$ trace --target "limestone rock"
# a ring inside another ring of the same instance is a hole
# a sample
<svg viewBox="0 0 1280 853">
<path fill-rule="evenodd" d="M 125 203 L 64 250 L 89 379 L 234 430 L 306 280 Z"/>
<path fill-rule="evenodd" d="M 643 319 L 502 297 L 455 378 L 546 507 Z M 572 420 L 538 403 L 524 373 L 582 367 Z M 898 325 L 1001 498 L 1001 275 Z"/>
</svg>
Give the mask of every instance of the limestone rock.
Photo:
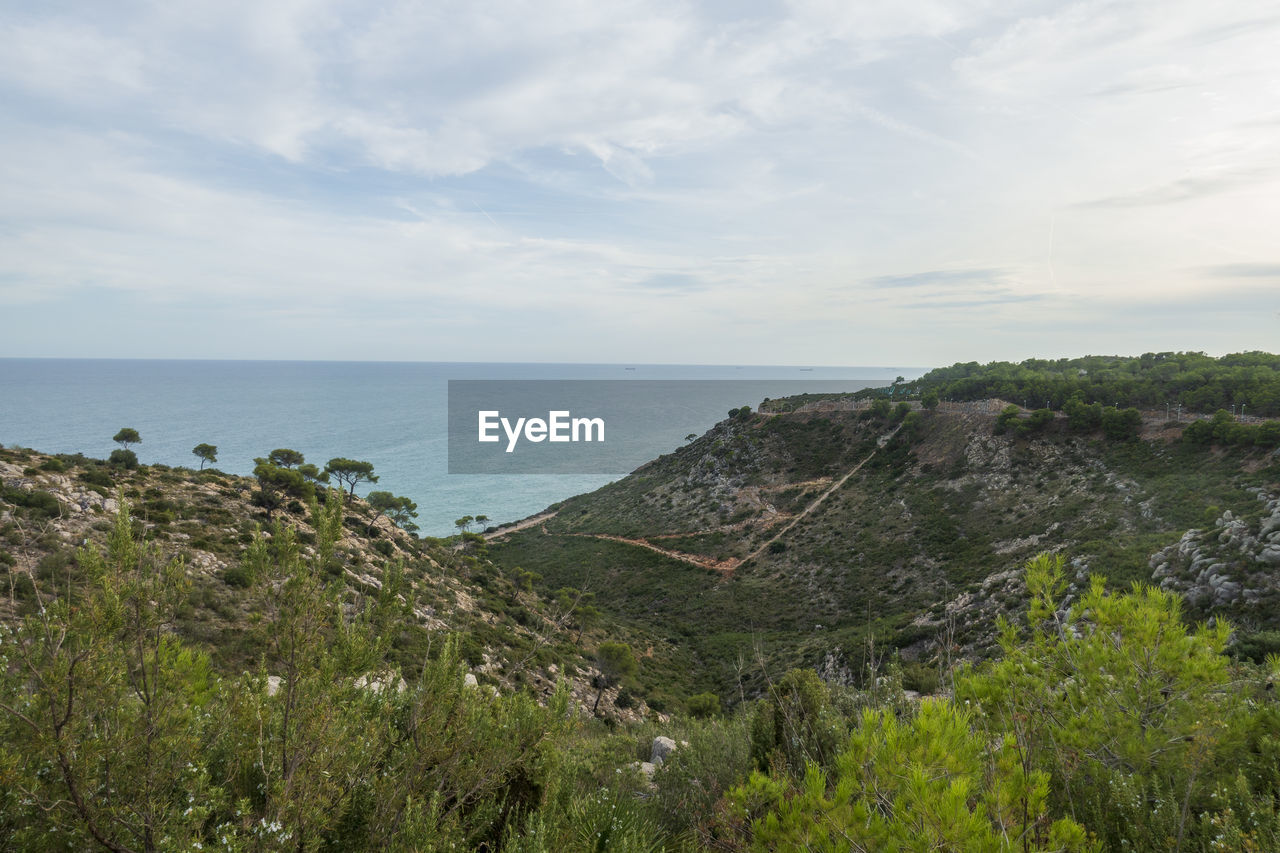
<svg viewBox="0 0 1280 853">
<path fill-rule="evenodd" d="M 663 736 L 657 736 L 652 743 L 650 762 L 656 766 L 660 766 L 666 758 L 677 748 L 677 744 L 673 739 Z"/>
</svg>

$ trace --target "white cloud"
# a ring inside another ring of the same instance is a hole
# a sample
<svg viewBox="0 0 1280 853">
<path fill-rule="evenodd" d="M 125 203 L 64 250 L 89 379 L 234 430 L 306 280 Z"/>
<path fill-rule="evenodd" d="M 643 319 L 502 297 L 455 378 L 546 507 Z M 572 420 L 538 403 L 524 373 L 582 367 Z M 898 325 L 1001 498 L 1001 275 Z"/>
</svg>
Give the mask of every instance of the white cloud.
<svg viewBox="0 0 1280 853">
<path fill-rule="evenodd" d="M 1280 64 L 1273 49 L 1278 26 L 1261 3 L 1097 2 L 762 3 L 714 7 L 665 2 L 356 3 L 352 0 L 208 1 L 118 7 L 84 3 L 0 13 L 0 88 L 9 131 L 0 140 L 0 302 L 55 319 L 87 291 L 120 293 L 143 313 L 162 305 L 217 305 L 283 319 L 279 354 L 324 355 L 322 343 L 356 315 L 388 357 L 478 358 L 497 345 L 519 354 L 518 335 L 533 320 L 555 327 L 533 358 L 644 358 L 659 328 L 672 330 L 661 350 L 674 360 L 747 360 L 760 339 L 771 348 L 752 360 L 881 361 L 884 347 L 928 353 L 928 360 L 1034 353 L 1065 315 L 1087 317 L 1147 299 L 1190 304 L 1219 285 L 1204 269 L 1274 263 L 1272 225 L 1280 215 L 1280 120 Z M 1000 270 L 999 280 L 962 292 L 921 291 L 912 309 L 867 283 L 926 271 Z M 975 336 L 974 313 L 983 311 L 991 328 Z"/>
</svg>

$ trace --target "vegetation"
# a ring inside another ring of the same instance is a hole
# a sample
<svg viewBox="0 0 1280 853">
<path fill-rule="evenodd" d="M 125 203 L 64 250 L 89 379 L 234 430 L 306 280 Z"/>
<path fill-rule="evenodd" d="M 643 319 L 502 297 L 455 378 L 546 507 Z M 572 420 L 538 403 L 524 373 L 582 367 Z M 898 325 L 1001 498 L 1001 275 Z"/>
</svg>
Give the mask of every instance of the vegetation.
<svg viewBox="0 0 1280 853">
<path fill-rule="evenodd" d="M 593 713 L 598 710 L 600 699 L 606 689 L 617 685 L 627 678 L 633 677 L 638 669 L 631 649 L 626 643 L 612 642 L 605 642 L 600 644 L 595 655 L 594 662 L 599 672 L 592 683 L 597 689 L 596 699 L 593 705 Z"/>
<path fill-rule="evenodd" d="M 197 444 L 191 452 L 200 459 L 200 469 L 201 471 L 206 463 L 212 464 L 217 462 L 217 446 L 206 443 Z"/>
<path fill-rule="evenodd" d="M 407 497 L 397 496 L 387 491 L 372 491 L 367 495 L 366 500 L 370 507 L 379 515 L 385 515 L 402 528 L 411 532 L 417 531 L 418 527 L 412 520 L 417 517 L 417 504 Z"/>
<path fill-rule="evenodd" d="M 628 768 L 653 729 L 612 730 L 571 715 L 564 685 L 539 701 L 519 690 L 497 694 L 467 684 L 458 638 L 430 647 L 416 676 L 402 682 L 394 657 L 395 630 L 414 606 L 402 573 L 387 573 L 381 588 L 352 596 L 327 568 L 339 555 L 343 506 L 332 491 L 327 506 L 311 505 L 316 545 L 305 554 L 290 526 L 253 539 L 244 561 L 264 643 L 256 664 L 238 675 L 219 673 L 208 656 L 173 632 L 193 583 L 182 562 L 139 540 L 123 495 L 104 552 L 91 545 L 77 557 L 86 579 L 76 599 L 54 597 L 5 632 L 0 672 L 0 826 L 17 849 L 313 849 L 888 850 L 932 849 L 1022 851 L 1273 849 L 1280 838 L 1280 707 L 1269 687 L 1280 659 L 1260 667 L 1224 656 L 1230 626 L 1186 628 L 1175 596 L 1141 586 L 1116 594 L 1095 578 L 1087 595 L 1064 609 L 1062 559 L 1042 557 L 1027 566 L 1027 628 L 1003 625 L 1001 658 L 956 672 L 956 696 L 907 700 L 892 665 L 861 690 L 822 683 L 811 670 L 789 670 L 761 700 L 741 702 L 732 714 L 666 724 L 676 746 L 649 781 Z M 635 669 L 630 647 L 607 640 L 595 660 L 613 684 Z"/>
<path fill-rule="evenodd" d="M 1031 408 L 1039 406 L 1061 411 L 1072 400 L 1087 404 L 1175 412 L 1181 407 L 1184 411 L 1207 413 L 1234 407 L 1242 414 L 1280 416 L 1280 356 L 1262 352 L 1237 353 L 1215 358 L 1194 352 L 1147 353 L 1137 357 L 1103 356 L 1050 360 L 1032 358 L 1019 363 L 997 362 L 982 365 L 972 361 L 930 371 L 913 385 L 917 392 L 952 400 L 1001 399 Z"/>
<path fill-rule="evenodd" d="M 335 479 L 346 486 L 349 500 L 355 496 L 355 487 L 362 482 L 377 483 L 378 477 L 373 474 L 373 465 L 369 462 L 338 457 L 329 460 L 323 472 L 326 476 Z"/>
<path fill-rule="evenodd" d="M 325 567 L 335 557 L 342 512 L 337 502 L 311 508 L 319 523 L 315 554 L 304 559 L 288 527 L 275 527 L 271 542 L 256 540 L 249 557 L 267 645 L 256 669 L 237 677 L 216 676 L 207 657 L 178 640 L 171 631 L 191 585 L 181 563 L 138 543 L 123 499 L 105 555 L 92 548 L 80 555 L 88 583 L 80 600 L 56 599 L 6 633 L 0 691 L 0 765 L 4 770 L 0 820 L 12 845 L 25 850 L 98 848 L 107 850 L 317 848 L 366 849 L 494 846 L 539 803 L 549 773 L 547 746 L 565 727 L 563 691 L 543 706 L 520 694 L 490 698 L 464 687 L 456 643 L 446 642 L 425 664 L 415 683 L 398 688 L 388 666 L 386 626 L 402 618 L 407 603 L 394 583 L 355 602 L 354 617 L 345 619 L 340 590 Z"/>
<path fill-rule="evenodd" d="M 269 463 L 283 468 L 293 468 L 301 465 L 305 463 L 305 458 L 303 454 L 295 450 L 285 448 L 282 448 L 271 451 L 268 455 L 267 459 Z"/>
<path fill-rule="evenodd" d="M 129 470 L 138 468 L 139 462 L 135 452 L 127 449 L 116 449 L 111 452 L 107 463 L 113 467 Z"/>
<path fill-rule="evenodd" d="M 129 444 L 140 443 L 142 440 L 137 430 L 133 428 L 126 427 L 119 430 L 113 438 L 113 441 L 121 445 L 124 450 L 129 450 Z"/>
</svg>

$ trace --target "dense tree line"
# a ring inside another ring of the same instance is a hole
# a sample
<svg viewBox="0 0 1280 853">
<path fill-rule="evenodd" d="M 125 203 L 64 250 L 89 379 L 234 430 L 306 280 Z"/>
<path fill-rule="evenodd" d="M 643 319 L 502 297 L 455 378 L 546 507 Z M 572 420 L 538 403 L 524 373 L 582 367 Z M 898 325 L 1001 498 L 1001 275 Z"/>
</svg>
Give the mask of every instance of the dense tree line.
<svg viewBox="0 0 1280 853">
<path fill-rule="evenodd" d="M 1022 362 L 962 363 L 930 371 L 912 386 L 918 394 L 962 401 L 997 398 L 1030 408 L 1062 410 L 1071 401 L 1119 408 L 1158 409 L 1182 407 L 1184 412 L 1210 413 L 1223 409 L 1261 416 L 1280 416 L 1280 356 L 1262 352 L 1245 352 L 1214 358 L 1198 352 L 1147 353 L 1137 357 L 1101 356 L 1050 360 L 1033 358 Z"/>
</svg>

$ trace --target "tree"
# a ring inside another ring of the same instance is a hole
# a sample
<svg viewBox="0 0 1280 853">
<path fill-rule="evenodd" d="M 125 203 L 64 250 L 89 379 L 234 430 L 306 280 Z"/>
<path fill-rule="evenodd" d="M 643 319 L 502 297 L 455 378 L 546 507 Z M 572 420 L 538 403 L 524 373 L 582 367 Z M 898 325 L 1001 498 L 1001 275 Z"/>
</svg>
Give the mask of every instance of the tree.
<svg viewBox="0 0 1280 853">
<path fill-rule="evenodd" d="M 838 751 L 846 729 L 845 722 L 833 704 L 831 690 L 812 669 L 795 668 L 788 671 L 777 681 L 770 683 L 767 695 L 756 707 L 751 723 L 751 756 L 759 770 L 775 768 L 787 770 L 799 779 L 809 762 L 827 765 Z"/>
<path fill-rule="evenodd" d="M 1011 404 L 1003 409 L 997 419 L 995 427 L 996 434 L 1002 434 L 1013 424 L 1017 422 L 1020 417 L 1021 409 L 1017 405 Z"/>
<path fill-rule="evenodd" d="M 921 401 L 924 408 L 929 410 L 936 409 L 939 403 L 939 396 L 936 390 L 929 390 L 924 393 Z"/>
<path fill-rule="evenodd" d="M 304 502 L 309 502 L 315 500 L 315 489 L 299 471 L 274 465 L 264 459 L 258 458 L 253 473 L 259 484 L 259 492 L 254 495 L 254 503 L 266 509 L 269 516 L 283 505 L 289 497 Z"/>
<path fill-rule="evenodd" d="M 488 516 L 483 514 L 481 514 L 474 517 L 475 522 L 482 532 L 486 529 L 490 520 Z"/>
<path fill-rule="evenodd" d="M 417 517 L 417 505 L 407 497 L 397 496 L 388 491 L 372 491 L 367 496 L 366 500 L 377 515 L 385 515 L 395 523 L 407 531 L 414 532 L 419 528 L 413 523 L 413 519 Z"/>
<path fill-rule="evenodd" d="M 205 744 L 222 719 L 201 709 L 217 691 L 207 655 L 181 646 L 173 627 L 188 598 L 192 582 L 180 559 L 165 561 L 154 548 L 134 540 L 128 504 L 122 493 L 105 556 L 91 545 L 77 557 L 89 583 L 72 596 L 55 598 L 6 635 L 0 677 L 0 760 L 5 779 L 4 831 L 11 849 L 97 849 L 118 850 L 197 849 L 207 819 L 221 798 L 209 771 Z"/>
<path fill-rule="evenodd" d="M 320 484 L 328 481 L 328 474 L 320 470 L 316 465 L 309 463 L 298 464 L 297 470 L 305 479 L 315 484 Z"/>
<path fill-rule="evenodd" d="M 1067 817 L 1049 824 L 1046 774 L 1023 767 L 1012 737 L 992 742 L 970 727 L 969 715 L 947 700 L 927 699 L 911 719 L 900 720 L 892 710 L 866 709 L 830 769 L 810 761 L 799 786 L 789 777 L 770 777 L 758 771 L 728 795 L 729 813 L 752 850 L 867 851 L 988 851 L 992 853 L 1061 853 L 1091 850 L 1084 828 Z"/>
<path fill-rule="evenodd" d="M 1118 409 L 1114 407 L 1106 407 L 1102 413 L 1102 428 L 1107 438 L 1114 440 L 1133 440 L 1139 437 L 1142 424 L 1141 413 L 1135 408 Z"/>
<path fill-rule="evenodd" d="M 212 464 L 217 461 L 217 446 L 206 443 L 202 443 L 193 448 L 192 453 L 201 459 L 200 471 L 206 462 Z"/>
<path fill-rule="evenodd" d="M 467 515 L 455 520 L 454 524 L 460 534 L 467 532 L 474 521 L 475 520 L 473 516 Z"/>
<path fill-rule="evenodd" d="M 377 483 L 379 478 L 373 474 L 373 465 L 369 462 L 338 457 L 329 460 L 324 470 L 324 474 L 331 476 L 347 486 L 348 496 L 348 503 L 355 495 L 355 487 L 362 482 Z"/>
<path fill-rule="evenodd" d="M 304 455 L 298 451 L 286 448 L 279 448 L 270 452 L 267 458 L 269 462 L 280 467 L 287 468 L 291 468 L 302 465 L 305 461 Z"/>
<path fill-rule="evenodd" d="M 592 684 L 598 691 L 593 708 L 593 714 L 597 711 L 600 700 L 605 690 L 619 684 L 622 680 L 634 676 L 637 670 L 637 664 L 630 646 L 625 643 L 606 641 L 599 645 L 593 661 L 599 673 L 592 679 Z"/>
<path fill-rule="evenodd" d="M 1255 712 L 1224 653 L 1233 629 L 1223 620 L 1188 628 L 1182 616 L 1179 595 L 1136 583 L 1128 593 L 1111 593 L 1096 575 L 1068 608 L 1062 600 L 1066 592 L 1063 557 L 1042 555 L 1028 564 L 1025 579 L 1030 600 L 1027 635 L 1009 622 L 1001 621 L 1002 659 L 959 680 L 955 696 L 976 706 L 994 731 L 1010 733 L 1027 766 L 1049 773 L 1054 811 L 1072 814 L 1101 837 L 1108 849 L 1186 849 L 1187 839 L 1200 830 L 1214 835 L 1212 815 L 1228 807 L 1215 792 L 1236 785 L 1237 774 L 1255 761 L 1247 744 L 1250 715 L 1274 714 L 1273 710 Z"/>
<path fill-rule="evenodd" d="M 135 443 L 141 443 L 142 440 L 137 430 L 132 428 L 121 428 L 113 438 L 113 441 L 120 444 L 125 450 L 129 450 L 129 445 Z"/>
</svg>

